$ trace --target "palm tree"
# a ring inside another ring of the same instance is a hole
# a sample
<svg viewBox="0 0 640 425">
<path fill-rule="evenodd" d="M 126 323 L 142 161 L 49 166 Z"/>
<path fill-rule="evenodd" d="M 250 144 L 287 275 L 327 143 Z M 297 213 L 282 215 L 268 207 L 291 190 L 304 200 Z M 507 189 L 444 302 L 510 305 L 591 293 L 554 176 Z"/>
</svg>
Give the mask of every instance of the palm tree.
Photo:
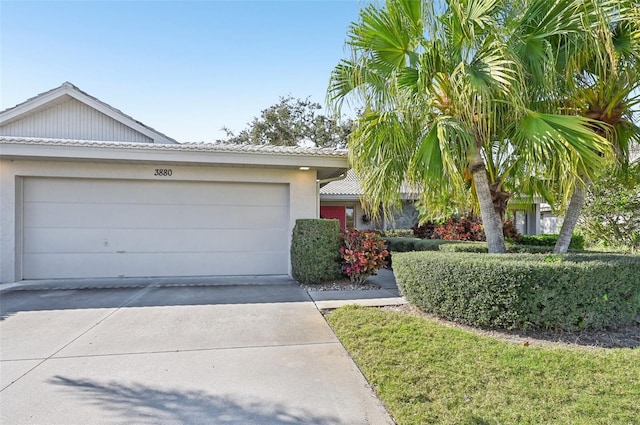
<svg viewBox="0 0 640 425">
<path fill-rule="evenodd" d="M 630 146 L 640 143 L 640 128 L 634 124 L 634 116 L 640 103 L 640 5 L 634 0 L 620 0 L 613 2 L 593 1 L 590 5 L 589 22 L 591 30 L 582 45 L 583 49 L 568 62 L 565 72 L 565 95 L 572 112 L 605 124 L 611 131 L 602 132 L 602 127 L 593 129 L 610 142 L 616 155 L 618 167 L 617 171 L 623 173 L 628 171 Z M 559 238 L 554 249 L 555 253 L 566 253 L 585 201 L 585 188 L 592 183 L 587 177 L 576 180 L 572 196 L 566 211 Z"/>
<path fill-rule="evenodd" d="M 465 204 L 475 194 L 487 237 L 489 252 L 505 252 L 502 222 L 493 202 L 503 192 L 508 180 L 532 190 L 551 177 L 561 190 L 573 182 L 578 172 L 588 176 L 607 156 L 608 145 L 603 137 L 591 131 L 595 122 L 584 117 L 560 114 L 547 99 L 556 99 L 558 78 L 553 75 L 558 57 L 554 52 L 547 52 L 548 39 L 563 38 L 580 31 L 581 17 L 574 7 L 577 1 L 546 1 L 456 0 L 438 1 L 388 0 L 382 8 L 371 5 L 361 10 L 359 21 L 351 25 L 347 41 L 352 58 L 343 61 L 333 69 L 327 99 L 338 112 L 344 101 L 353 102 L 364 111 L 356 121 L 349 143 L 351 162 L 362 183 L 369 210 L 375 215 L 380 205 L 385 215 L 397 205 L 401 185 L 406 182 L 423 196 L 423 203 L 436 212 L 454 202 Z M 531 54 L 541 42 L 543 54 L 536 58 Z"/>
</svg>

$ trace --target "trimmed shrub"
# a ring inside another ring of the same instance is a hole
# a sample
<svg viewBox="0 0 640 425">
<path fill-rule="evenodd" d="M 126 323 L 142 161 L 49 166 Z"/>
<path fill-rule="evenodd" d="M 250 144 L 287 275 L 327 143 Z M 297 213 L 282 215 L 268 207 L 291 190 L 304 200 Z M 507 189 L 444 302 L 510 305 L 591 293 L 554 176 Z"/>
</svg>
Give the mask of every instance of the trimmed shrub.
<svg viewBox="0 0 640 425">
<path fill-rule="evenodd" d="M 426 311 L 447 319 L 478 327 L 517 329 L 554 329 L 571 330 L 612 328 L 630 323 L 640 310 L 640 256 L 583 253 L 562 255 L 526 254 L 474 255 L 466 253 L 414 252 L 394 255 L 394 271 L 399 287 L 410 302 Z"/>
<path fill-rule="evenodd" d="M 539 246 L 548 246 L 553 247 L 556 245 L 559 235 L 557 234 L 541 234 L 539 235 L 523 235 L 519 238 L 518 243 L 522 245 Z M 569 247 L 571 249 L 580 250 L 584 250 L 584 245 L 585 241 L 583 236 L 579 234 L 573 234 Z"/>
<path fill-rule="evenodd" d="M 384 267 L 386 263 L 385 259 L 389 254 L 386 248 L 384 240 L 375 232 L 370 230 L 360 231 L 352 228 L 342 232 L 342 238 L 343 244 L 339 251 L 342 261 L 342 270 L 343 274 L 349 277 L 352 282 L 362 284 L 370 276 L 375 274 L 380 268 Z"/>
<path fill-rule="evenodd" d="M 518 253 L 541 254 L 551 254 L 553 251 L 553 247 L 547 246 L 524 245 L 514 244 L 507 244 L 507 251 L 510 253 Z"/>
<path fill-rule="evenodd" d="M 312 284 L 341 277 L 339 259 L 339 252 L 341 244 L 339 220 L 311 219 L 297 219 L 293 232 L 291 248 L 292 275 L 299 283 Z"/>
<path fill-rule="evenodd" d="M 488 247 L 486 243 L 478 242 L 458 242 L 456 243 L 443 244 L 439 246 L 439 250 L 445 252 L 459 252 L 482 253 L 488 253 Z M 507 243 L 507 253 L 526 253 L 533 254 L 552 253 L 554 247 L 544 246 L 537 246 L 519 245 L 511 243 Z"/>
<path fill-rule="evenodd" d="M 440 245 L 446 243 L 445 241 L 428 239 L 406 238 L 390 237 L 392 238 L 385 238 L 388 251 L 393 252 L 423 251 L 437 251 Z"/>
<path fill-rule="evenodd" d="M 486 242 L 457 242 L 459 243 L 444 244 L 439 246 L 439 250 L 445 252 L 457 252 L 480 253 L 488 253 L 488 247 Z"/>
<path fill-rule="evenodd" d="M 446 241 L 439 239 L 396 238 L 386 238 L 387 248 L 390 252 L 434 251 L 486 253 L 489 251 L 486 242 L 458 241 Z M 507 243 L 507 250 L 511 253 L 551 253 L 553 250 L 553 246 L 543 246 L 523 245 Z"/>
</svg>

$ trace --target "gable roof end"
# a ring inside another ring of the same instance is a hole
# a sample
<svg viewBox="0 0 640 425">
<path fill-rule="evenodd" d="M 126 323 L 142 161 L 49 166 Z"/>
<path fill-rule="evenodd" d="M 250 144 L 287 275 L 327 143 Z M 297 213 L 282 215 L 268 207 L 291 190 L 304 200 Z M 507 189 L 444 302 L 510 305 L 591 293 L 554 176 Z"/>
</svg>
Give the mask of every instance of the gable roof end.
<svg viewBox="0 0 640 425">
<path fill-rule="evenodd" d="M 176 140 L 136 120 L 130 116 L 81 90 L 70 82 L 65 82 L 60 86 L 31 98 L 15 106 L 0 112 L 0 126 L 2 126 L 21 119 L 45 109 L 68 97 L 70 97 L 85 104 L 120 123 L 150 138 L 154 143 L 177 144 Z"/>
</svg>

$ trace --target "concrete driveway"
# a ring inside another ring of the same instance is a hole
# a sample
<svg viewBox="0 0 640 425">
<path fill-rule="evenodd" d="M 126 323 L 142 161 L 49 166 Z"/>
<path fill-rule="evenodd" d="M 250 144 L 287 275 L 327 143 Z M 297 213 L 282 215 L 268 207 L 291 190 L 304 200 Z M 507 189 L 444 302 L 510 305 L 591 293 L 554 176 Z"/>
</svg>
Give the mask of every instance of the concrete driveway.
<svg viewBox="0 0 640 425">
<path fill-rule="evenodd" d="M 52 290 L 50 285 L 33 286 L 28 290 L 5 290 L 0 293 L 0 423 L 21 424 L 393 424 L 391 419 L 306 293 L 290 280 L 282 279 L 276 281 L 242 283 L 236 280 L 223 285 L 218 282 L 149 282 L 116 288 L 106 284 L 77 290 L 69 283 Z"/>
</svg>

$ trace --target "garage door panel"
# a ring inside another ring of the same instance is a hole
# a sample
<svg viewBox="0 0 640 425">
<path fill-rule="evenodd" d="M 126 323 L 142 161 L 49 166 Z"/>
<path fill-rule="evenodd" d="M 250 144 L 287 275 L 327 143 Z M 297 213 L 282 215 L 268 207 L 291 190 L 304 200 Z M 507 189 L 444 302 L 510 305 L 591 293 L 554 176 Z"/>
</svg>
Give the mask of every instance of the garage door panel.
<svg viewBox="0 0 640 425">
<path fill-rule="evenodd" d="M 25 178 L 23 210 L 23 275 L 24 279 L 87 277 L 142 276 L 288 274 L 289 206 L 289 190 L 287 184 L 251 183 L 101 180 L 92 179 Z"/>
<path fill-rule="evenodd" d="M 117 229 L 69 229 L 31 228 L 24 231 L 24 253 L 29 254 L 58 252 L 74 254 L 83 253 L 115 253 L 119 251 L 145 253 L 161 252 L 165 253 L 176 252 L 221 252 L 284 251 L 288 248 L 287 240 L 281 237 L 287 229 Z M 60 251 L 60 242 L 63 238 L 67 240 L 64 247 L 64 251 Z"/>
<path fill-rule="evenodd" d="M 186 182 L 130 181 L 88 179 L 84 180 L 72 179 L 38 179 L 37 184 L 28 186 L 24 195 L 24 202 L 30 202 L 35 201 L 47 203 L 74 203 L 81 199 L 84 203 L 101 204 L 110 204 L 129 203 L 134 200 L 138 203 L 145 203 L 153 205 L 170 205 L 174 204 L 203 205 L 260 205 L 267 206 L 288 205 L 288 195 L 280 189 L 282 185 L 264 184 L 255 183 L 251 184 L 217 182 L 213 185 L 205 182 Z"/>
<path fill-rule="evenodd" d="M 243 228 L 286 227 L 288 220 L 288 208 L 283 206 L 222 206 L 166 205 L 162 206 L 125 204 L 47 203 L 25 203 L 24 213 L 25 221 L 29 227 L 34 226 L 52 228 L 172 228 L 179 227 L 202 228 Z"/>
<path fill-rule="evenodd" d="M 30 279 L 81 278 L 89 276 L 95 277 L 191 276 L 226 275 L 249 275 L 282 274 L 282 270 L 287 268 L 286 259 L 278 252 L 254 252 L 246 260 L 239 260 L 239 256 L 232 252 L 222 253 L 201 253 L 197 255 L 190 253 L 161 253 L 87 254 L 25 254 L 24 259 L 24 265 L 30 272 Z"/>
</svg>

